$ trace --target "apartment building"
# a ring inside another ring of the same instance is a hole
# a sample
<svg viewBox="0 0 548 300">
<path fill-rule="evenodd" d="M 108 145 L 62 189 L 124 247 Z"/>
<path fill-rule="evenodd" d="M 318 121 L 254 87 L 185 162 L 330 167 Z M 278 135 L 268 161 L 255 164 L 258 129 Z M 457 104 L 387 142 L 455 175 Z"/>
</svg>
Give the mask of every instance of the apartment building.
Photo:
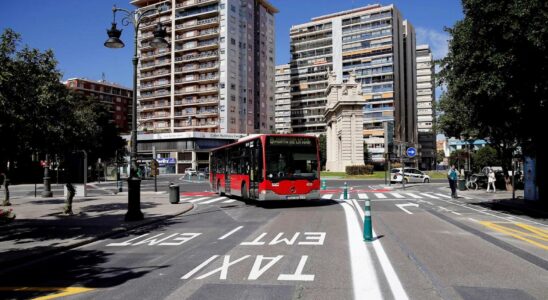
<svg viewBox="0 0 548 300">
<path fill-rule="evenodd" d="M 376 4 L 314 18 L 310 22 L 292 27 L 290 31 L 291 45 L 291 122 L 293 133 L 325 133 L 325 122 L 323 118 L 326 101 L 327 74 L 328 70 L 334 71 L 338 82 L 345 81 L 351 72 L 356 73 L 356 81 L 360 84 L 364 102 L 364 139 L 374 161 L 383 162 L 385 151 L 385 128 L 394 128 L 391 140 L 406 142 L 411 146 L 416 144 L 416 111 L 415 60 L 415 33 L 411 24 L 403 19 L 398 10 L 392 5 L 383 6 Z M 386 122 L 392 122 L 394 126 L 386 126 Z"/>
<path fill-rule="evenodd" d="M 108 82 L 103 79 L 97 81 L 84 78 L 71 78 L 62 83 L 69 88 L 81 93 L 87 96 L 92 97 L 105 104 L 109 107 L 109 110 L 112 114 L 112 120 L 121 133 L 129 133 L 131 126 L 131 113 L 133 92 L 132 90 L 115 83 Z"/>
<path fill-rule="evenodd" d="M 421 146 L 420 153 L 421 158 L 420 167 L 424 169 L 434 169 L 436 161 L 436 135 L 434 131 L 435 113 L 434 105 L 435 96 L 434 66 L 432 53 L 429 45 L 417 45 L 416 49 L 417 79 L 417 113 L 418 135 L 418 139 Z"/>
<path fill-rule="evenodd" d="M 276 66 L 275 83 L 275 125 L 276 133 L 291 133 L 291 107 L 290 84 L 290 64 L 285 64 Z"/>
<path fill-rule="evenodd" d="M 132 4 L 142 11 L 153 8 L 158 9 L 139 27 L 138 48 L 140 58 L 138 68 L 138 127 L 141 134 L 138 138 L 138 150 L 140 157 L 150 157 L 154 149 L 157 156 L 172 162 L 177 166 L 168 169 L 181 174 L 185 168 L 198 168 L 208 166 L 208 150 L 235 140 L 245 134 L 274 132 L 275 74 L 274 14 L 279 11 L 266 0 L 132 0 Z M 158 21 L 167 30 L 170 45 L 169 49 L 153 49 L 150 44 Z"/>
<path fill-rule="evenodd" d="M 139 35 L 139 49 L 140 57 L 138 77 L 139 130 L 156 133 L 182 132 L 253 133 L 274 132 L 274 15 L 278 10 L 265 0 L 135 0 L 130 3 L 141 9 L 157 8 L 159 12 L 152 15 L 151 19 L 141 25 Z M 157 21 L 167 29 L 170 48 L 156 51 L 150 44 Z"/>
</svg>

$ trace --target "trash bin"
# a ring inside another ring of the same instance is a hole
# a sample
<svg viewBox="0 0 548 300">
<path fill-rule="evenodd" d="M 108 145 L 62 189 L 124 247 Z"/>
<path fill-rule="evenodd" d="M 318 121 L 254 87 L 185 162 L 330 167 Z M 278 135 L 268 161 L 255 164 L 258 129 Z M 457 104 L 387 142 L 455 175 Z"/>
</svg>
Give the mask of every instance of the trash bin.
<svg viewBox="0 0 548 300">
<path fill-rule="evenodd" d="M 170 183 L 169 188 L 169 197 L 170 203 L 175 204 L 179 203 L 180 199 L 179 189 L 179 185 L 176 185 L 172 183 Z"/>
<path fill-rule="evenodd" d="M 464 191 L 466 188 L 466 180 L 464 179 L 458 179 L 458 188 L 460 191 Z"/>
</svg>

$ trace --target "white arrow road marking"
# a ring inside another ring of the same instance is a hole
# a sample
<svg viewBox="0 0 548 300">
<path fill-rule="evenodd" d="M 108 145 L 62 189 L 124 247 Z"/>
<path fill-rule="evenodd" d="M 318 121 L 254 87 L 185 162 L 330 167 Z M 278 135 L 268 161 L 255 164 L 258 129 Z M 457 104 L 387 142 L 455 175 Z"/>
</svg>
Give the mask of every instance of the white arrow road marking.
<svg viewBox="0 0 548 300">
<path fill-rule="evenodd" d="M 404 204 L 395 204 L 396 206 L 404 211 L 409 214 L 413 214 L 412 213 L 403 207 L 407 206 L 410 206 L 419 207 L 419 204 L 413 203 L 406 203 Z"/>
</svg>

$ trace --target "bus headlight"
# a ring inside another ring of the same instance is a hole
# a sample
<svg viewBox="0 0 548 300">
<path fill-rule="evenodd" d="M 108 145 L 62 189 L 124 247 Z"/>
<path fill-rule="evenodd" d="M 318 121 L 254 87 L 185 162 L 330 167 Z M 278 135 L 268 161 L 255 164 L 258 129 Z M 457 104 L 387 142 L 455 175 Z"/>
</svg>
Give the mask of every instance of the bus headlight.
<svg viewBox="0 0 548 300">
<path fill-rule="evenodd" d="M 306 186 L 309 187 L 313 186 L 313 183 L 308 182 L 307 184 L 306 182 Z"/>
<path fill-rule="evenodd" d="M 261 192 L 260 190 L 260 194 L 261 194 L 265 195 L 267 191 L 266 190 L 262 190 Z"/>
</svg>

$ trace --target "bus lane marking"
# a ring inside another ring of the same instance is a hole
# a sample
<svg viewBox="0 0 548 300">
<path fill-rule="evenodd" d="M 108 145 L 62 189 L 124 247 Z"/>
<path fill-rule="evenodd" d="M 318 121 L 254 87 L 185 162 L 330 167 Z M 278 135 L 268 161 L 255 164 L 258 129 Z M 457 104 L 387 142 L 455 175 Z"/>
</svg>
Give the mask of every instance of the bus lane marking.
<svg viewBox="0 0 548 300">
<path fill-rule="evenodd" d="M 283 255 L 279 255 L 275 257 L 266 257 L 262 255 L 258 255 L 253 265 L 248 277 L 248 280 L 256 280 L 265 272 L 269 269 L 275 264 L 282 258 L 283 258 Z M 261 268 L 261 265 L 263 260 L 270 260 L 265 266 Z"/>
<path fill-rule="evenodd" d="M 308 256 L 307 255 L 303 255 L 300 260 L 295 272 L 296 273 L 290 274 L 281 274 L 278 276 L 278 280 L 289 281 L 313 281 L 315 277 L 315 275 L 311 274 L 302 274 L 305 265 L 308 258 Z"/>
<path fill-rule="evenodd" d="M 151 237 L 149 237 L 137 242 L 132 242 L 143 238 L 149 234 L 147 233 L 123 242 L 110 243 L 105 246 L 110 247 L 138 246 L 145 244 L 149 246 L 179 246 L 193 239 L 202 233 L 176 233 L 169 235 L 166 237 L 161 238 L 165 233 L 161 233 Z M 163 242 L 168 240 L 171 240 L 171 242 Z"/>
<path fill-rule="evenodd" d="M 207 199 L 209 199 L 209 197 L 198 197 L 200 198 L 193 199 L 188 201 L 188 202 L 192 202 L 192 203 L 200 201 Z"/>
<path fill-rule="evenodd" d="M 403 287 L 403 286 L 388 257 L 379 239 L 374 239 L 372 243 L 373 247 L 378 259 L 393 296 L 396 299 L 407 300 L 409 299 L 407 294 Z M 364 211 L 358 204 L 354 199 L 352 203 L 356 208 L 361 219 L 364 219 L 365 215 Z M 375 238 L 377 235 L 373 228 L 372 233 Z M 379 297 L 370 297 L 376 299 L 383 299 L 380 295 Z M 366 299 L 364 296 L 359 298 L 355 297 L 355 299 Z"/>
<path fill-rule="evenodd" d="M 325 241 L 326 236 L 326 232 L 303 232 L 301 239 L 296 245 L 323 245 Z M 279 232 L 267 245 L 274 245 L 283 242 L 287 245 L 294 245 L 301 233 L 302 232 L 295 232 L 292 239 L 281 238 L 284 234 L 284 232 Z M 264 232 L 257 237 L 251 241 L 245 241 L 239 244 L 245 246 L 258 246 L 265 245 L 267 240 L 261 241 L 268 233 Z"/>
<path fill-rule="evenodd" d="M 246 255 L 234 261 L 230 262 L 230 255 L 225 255 L 223 261 L 222 266 L 214 270 L 200 276 L 195 279 L 203 279 L 212 275 L 218 272 L 220 272 L 220 278 L 218 279 L 225 280 L 227 279 L 228 272 L 228 268 L 233 265 L 238 263 L 250 257 L 250 255 Z"/>
<path fill-rule="evenodd" d="M 544 230 L 529 225 L 518 223 L 510 223 L 526 230 L 526 231 L 511 228 L 497 223 L 485 221 L 478 222 L 479 223 L 495 231 L 503 233 L 528 243 L 545 250 L 548 250 L 548 236 L 542 232 Z M 526 226 L 520 226 L 521 224 Z"/>
<path fill-rule="evenodd" d="M 217 239 L 222 240 L 236 232 L 244 227 L 245 226 L 240 226 L 238 227 L 237 227 L 231 231 L 224 235 Z"/>
</svg>

